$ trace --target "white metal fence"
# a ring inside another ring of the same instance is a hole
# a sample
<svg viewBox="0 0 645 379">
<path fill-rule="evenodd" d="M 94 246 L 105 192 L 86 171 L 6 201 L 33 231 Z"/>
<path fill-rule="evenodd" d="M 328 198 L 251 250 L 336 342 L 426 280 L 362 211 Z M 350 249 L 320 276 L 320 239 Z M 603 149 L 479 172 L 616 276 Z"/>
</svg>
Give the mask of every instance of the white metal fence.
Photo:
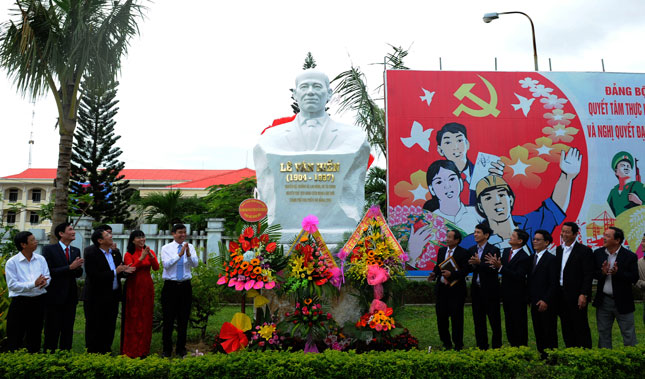
<svg viewBox="0 0 645 379">
<path fill-rule="evenodd" d="M 187 223 L 187 242 L 193 244 L 200 255 L 200 259 L 205 262 L 209 255 L 219 255 L 219 242 L 228 239 L 223 234 L 223 219 L 213 218 L 207 220 L 207 228 L 202 231 L 193 231 Z M 146 244 L 154 251 L 158 253 L 164 245 L 172 241 L 173 238 L 169 230 L 159 230 L 156 224 L 142 224 L 140 228 L 146 235 Z M 72 245 L 78 247 L 82 252 L 84 248 L 92 244 L 91 240 L 92 228 L 92 219 L 88 217 L 81 217 L 78 221 L 74 220 L 76 233 L 76 238 Z M 111 224 L 114 241 L 121 252 L 125 252 L 131 231 L 124 229 L 124 224 Z M 43 229 L 29 229 L 34 234 L 39 243 L 37 251 L 39 254 L 43 246 L 49 243 L 49 238 Z M 7 234 L 2 238 L 8 238 Z"/>
</svg>

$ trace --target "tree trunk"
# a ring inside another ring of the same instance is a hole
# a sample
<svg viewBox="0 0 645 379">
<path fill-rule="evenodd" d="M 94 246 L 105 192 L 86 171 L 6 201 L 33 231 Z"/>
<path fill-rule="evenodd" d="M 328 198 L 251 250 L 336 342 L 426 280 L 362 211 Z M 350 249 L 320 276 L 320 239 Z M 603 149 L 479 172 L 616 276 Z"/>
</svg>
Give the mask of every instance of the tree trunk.
<svg viewBox="0 0 645 379">
<path fill-rule="evenodd" d="M 52 226 L 50 238 L 50 243 L 54 243 L 58 240 L 54 234 L 55 227 L 61 223 L 66 222 L 68 218 L 68 192 L 70 176 L 70 170 L 73 140 L 73 136 L 77 120 L 65 118 L 59 125 L 59 130 L 60 136 L 58 162 L 54 193 L 55 195 L 55 201 L 52 219 Z"/>
</svg>

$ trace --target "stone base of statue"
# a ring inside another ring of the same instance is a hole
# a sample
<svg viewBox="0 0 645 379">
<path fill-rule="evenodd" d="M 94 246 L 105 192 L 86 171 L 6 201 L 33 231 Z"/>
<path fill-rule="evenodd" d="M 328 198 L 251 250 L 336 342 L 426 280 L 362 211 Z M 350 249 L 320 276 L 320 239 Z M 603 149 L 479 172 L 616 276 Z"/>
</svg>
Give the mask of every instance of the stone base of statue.
<svg viewBox="0 0 645 379">
<path fill-rule="evenodd" d="M 361 315 L 359 301 L 357 295 L 359 292 L 352 287 L 345 285 L 342 288 L 338 297 L 333 297 L 330 299 L 330 307 L 329 311 L 332 315 L 334 320 L 342 327 L 345 323 L 350 322 L 354 323 L 360 319 Z M 269 301 L 268 305 L 271 314 L 277 314 L 279 321 L 284 320 L 286 312 L 293 312 L 294 308 L 292 300 L 286 295 L 282 297 L 278 297 L 274 291 L 263 291 L 262 295 L 266 297 Z"/>
<path fill-rule="evenodd" d="M 364 185 L 370 151 L 368 145 L 364 143 L 351 152 L 326 151 L 322 152 L 283 152 L 272 151 L 261 144 L 257 145 L 254 151 L 254 157 L 258 184 L 259 198 L 267 204 L 269 225 L 280 224 L 282 228 L 282 236 L 281 243 L 289 243 L 301 231 L 303 218 L 312 213 L 319 219 L 318 228 L 326 242 L 333 244 L 343 243 L 343 234 L 353 231 L 362 216 L 364 205 Z"/>
</svg>

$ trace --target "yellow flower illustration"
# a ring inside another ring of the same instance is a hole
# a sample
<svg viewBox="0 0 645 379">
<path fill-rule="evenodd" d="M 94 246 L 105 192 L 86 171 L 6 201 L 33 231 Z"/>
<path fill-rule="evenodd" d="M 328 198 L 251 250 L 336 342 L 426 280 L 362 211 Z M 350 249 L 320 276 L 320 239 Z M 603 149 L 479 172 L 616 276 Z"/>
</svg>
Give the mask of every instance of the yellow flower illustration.
<svg viewBox="0 0 645 379">
<path fill-rule="evenodd" d="M 548 165 L 544 159 L 537 157 L 528 158 L 528 151 L 525 147 L 517 146 L 509 150 L 510 158 L 504 157 L 500 158 L 506 166 L 504 172 L 504 178 L 512 188 L 521 185 L 527 188 L 537 188 L 541 182 L 541 178 L 537 174 L 545 171 Z"/>
</svg>

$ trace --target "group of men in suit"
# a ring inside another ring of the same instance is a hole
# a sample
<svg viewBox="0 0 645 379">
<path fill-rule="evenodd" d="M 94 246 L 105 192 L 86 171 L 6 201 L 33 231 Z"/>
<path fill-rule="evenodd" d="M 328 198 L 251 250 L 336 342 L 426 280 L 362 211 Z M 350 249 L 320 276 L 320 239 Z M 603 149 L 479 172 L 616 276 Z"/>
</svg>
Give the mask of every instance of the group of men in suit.
<svg viewBox="0 0 645 379">
<path fill-rule="evenodd" d="M 85 337 L 87 350 L 91 353 L 110 353 L 114 335 L 118 306 L 121 296 L 121 284 L 119 279 L 125 274 L 133 272 L 134 268 L 122 264 L 121 252 L 114 247 L 110 226 L 104 225 L 96 229 L 91 236 L 92 244 L 86 248 L 82 259 L 80 249 L 71 245 L 77 235 L 71 223 L 65 222 L 56 226 L 54 233 L 59 242 L 44 246 L 42 254 L 46 260 L 51 276 L 51 282 L 47 289 L 44 328 L 44 350 L 52 352 L 57 349 L 70 350 L 72 346 L 74 321 L 79 298 L 76 279 L 82 276 L 85 267 L 86 278 L 81 297 L 84 302 L 84 310 L 86 322 L 86 333 Z"/>
<path fill-rule="evenodd" d="M 8 328 L 11 335 L 10 348 L 15 350 L 26 346 L 30 352 L 38 352 L 40 348 L 41 331 L 44 323 L 44 351 L 71 350 L 76 310 L 79 298 L 76 279 L 81 277 L 85 268 L 85 283 L 80 297 L 84 304 L 86 349 L 91 353 L 110 353 L 114 337 L 119 304 L 122 299 L 121 278 L 136 271 L 134 267 L 124 264 L 122 254 L 113 242 L 112 229 L 107 225 L 99 226 L 91 235 L 92 245 L 86 247 L 81 258 L 80 249 L 71 245 L 77 236 L 72 224 L 65 222 L 55 227 L 54 232 L 59 242 L 44 246 L 41 257 L 31 258 L 38 244 L 30 232 L 19 232 L 16 242 L 19 252 L 11 264 L 7 280 L 12 299 L 11 318 Z M 190 286 L 191 270 L 199 264 L 194 246 L 186 242 L 186 226 L 177 223 L 172 229 L 173 241 L 162 248 L 164 268 L 164 289 L 162 293 L 162 306 L 164 314 L 164 356 L 172 355 L 172 333 L 177 318 L 177 355 L 182 356 L 186 354 L 186 332 L 192 297 L 192 291 Z"/>
<path fill-rule="evenodd" d="M 436 307 L 439 336 L 445 348 L 463 349 L 463 316 L 466 293 L 466 278 L 472 271 L 471 295 L 476 344 L 479 349 L 489 349 L 487 318 L 492 331 L 491 347 L 496 348 L 502 347 L 502 334 L 500 304 L 503 304 L 507 337 L 511 346 L 528 345 L 528 327 L 527 306 L 530 310 L 537 347 L 544 358 L 546 349 L 558 347 L 557 318 L 561 320 L 563 339 L 566 347 L 592 347 L 591 335 L 587 316 L 593 278 L 598 280 L 595 302 L 599 338 L 598 347 L 611 349 L 611 330 L 615 319 L 618 323 L 625 345 L 635 345 L 634 306 L 631 287 L 638 279 L 637 255 L 623 247 L 624 235 L 620 228 L 610 227 L 604 232 L 603 247 L 594 250 L 576 241 L 579 231 L 578 224 L 566 221 L 561 228 L 561 245 L 557 246 L 554 254 L 547 250 L 554 240 L 547 230 L 535 230 L 532 242 L 534 253 L 525 249 L 530 235 L 522 229 L 515 229 L 508 242 L 510 246 L 502 251 L 487 242 L 493 231 L 486 223 L 475 226 L 474 237 L 476 245 L 467 250 L 459 246 L 462 236 L 457 230 L 447 232 L 446 246 L 439 249 L 435 267 L 428 280 L 436 280 Z M 449 265 L 441 264 L 448 260 L 453 262 Z M 452 335 L 448 329 L 452 321 Z"/>
</svg>

